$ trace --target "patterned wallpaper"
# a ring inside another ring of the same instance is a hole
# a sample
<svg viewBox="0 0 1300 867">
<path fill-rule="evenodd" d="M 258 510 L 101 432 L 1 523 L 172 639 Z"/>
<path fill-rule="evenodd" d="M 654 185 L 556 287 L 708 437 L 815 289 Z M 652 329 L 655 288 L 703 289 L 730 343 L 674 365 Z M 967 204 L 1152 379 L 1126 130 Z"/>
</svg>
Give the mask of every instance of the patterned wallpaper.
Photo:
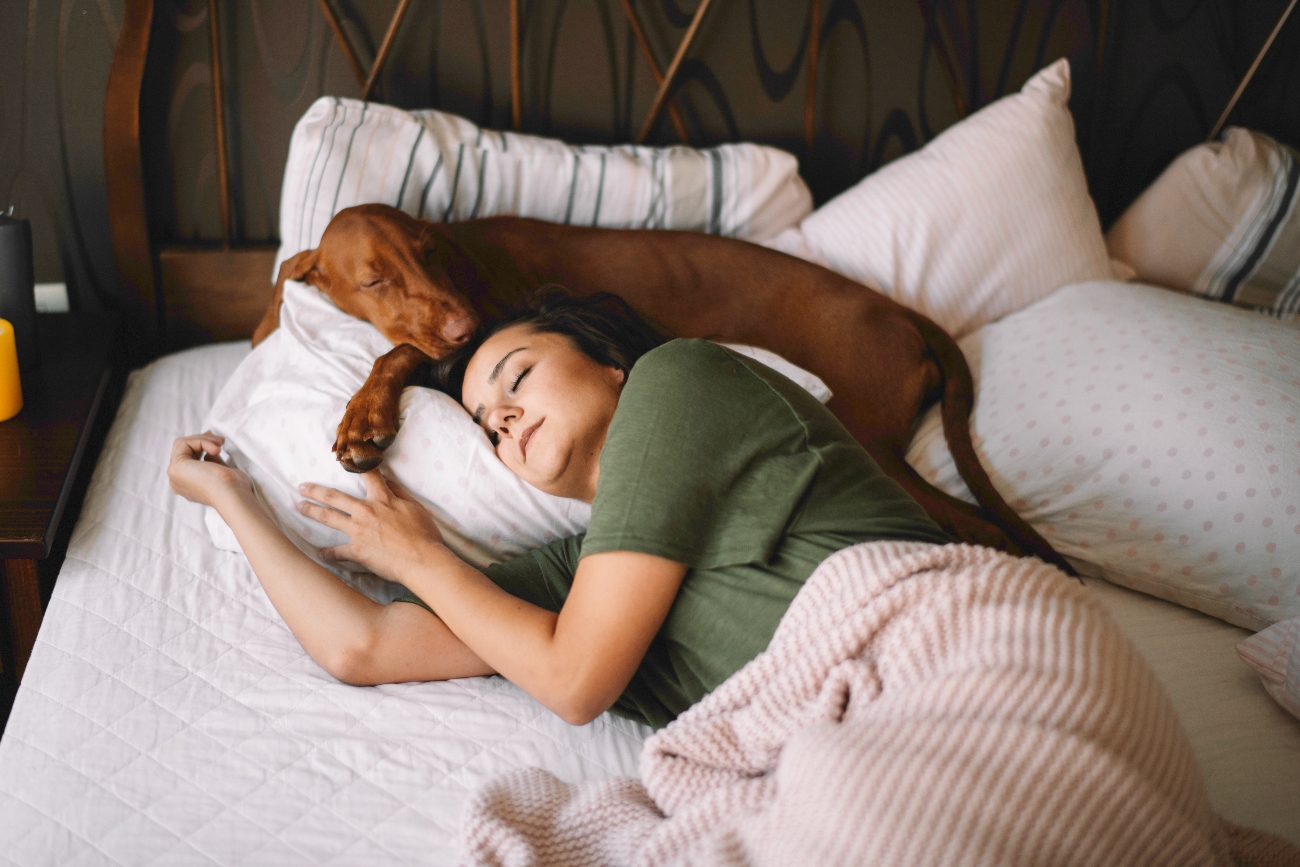
<svg viewBox="0 0 1300 867">
<path fill-rule="evenodd" d="M 1102 219 L 1108 223 L 1179 152 L 1203 139 L 1287 0 L 844 0 L 822 0 L 816 134 L 811 150 L 804 146 L 803 121 L 811 0 L 715 0 L 683 67 L 674 99 L 694 145 L 744 138 L 774 144 L 795 152 L 819 202 L 893 158 L 922 145 L 960 117 L 1015 89 L 1045 61 L 1069 55 L 1075 72 L 1074 108 L 1082 153 Z M 68 281 L 74 305 L 90 308 L 113 304 L 117 282 L 107 230 L 100 137 L 104 83 L 122 16 L 123 0 L 6 0 L 0 4 L 0 205 L 33 220 L 39 281 Z M 315 0 L 230 0 L 220 3 L 236 239 L 274 241 L 282 166 L 293 122 L 319 94 L 359 95 L 360 89 Z M 655 88 L 617 0 L 523 0 L 523 130 L 583 142 L 627 141 L 637 131 Z M 212 241 L 220 236 L 206 0 L 156 0 L 153 83 L 145 104 L 151 223 L 158 242 Z M 492 127 L 510 125 L 508 0 L 421 0 L 412 4 L 378 88 L 378 98 L 402 107 L 441 107 Z M 1232 119 L 1300 145 L 1300 15 L 1283 32 Z M 697 0 L 633 0 L 661 66 L 665 67 L 693 12 Z M 331 0 L 367 65 L 373 57 L 397 0 Z M 672 126 L 661 118 L 650 140 L 676 142 Z"/>
</svg>

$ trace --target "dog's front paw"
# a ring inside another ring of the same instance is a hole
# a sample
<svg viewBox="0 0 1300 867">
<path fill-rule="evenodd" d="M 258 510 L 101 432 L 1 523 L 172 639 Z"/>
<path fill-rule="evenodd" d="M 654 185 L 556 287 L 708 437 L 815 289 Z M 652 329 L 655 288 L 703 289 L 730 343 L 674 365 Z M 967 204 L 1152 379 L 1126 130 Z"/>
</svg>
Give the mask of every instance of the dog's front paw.
<svg viewBox="0 0 1300 867">
<path fill-rule="evenodd" d="M 368 393 L 364 388 L 349 401 L 342 420 L 338 426 L 333 451 L 340 464 L 350 472 L 361 473 L 376 468 L 382 461 L 382 450 L 388 448 L 394 441 L 397 429 L 395 401 L 388 399 L 389 395 Z"/>
</svg>

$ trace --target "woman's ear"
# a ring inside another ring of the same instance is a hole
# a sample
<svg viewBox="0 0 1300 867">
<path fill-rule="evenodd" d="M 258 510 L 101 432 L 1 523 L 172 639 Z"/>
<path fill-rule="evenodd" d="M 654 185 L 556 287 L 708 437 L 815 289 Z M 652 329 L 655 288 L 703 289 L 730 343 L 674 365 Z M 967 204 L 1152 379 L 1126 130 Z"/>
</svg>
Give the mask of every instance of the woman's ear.
<svg viewBox="0 0 1300 867">
<path fill-rule="evenodd" d="M 443 273 L 454 290 L 470 300 L 473 305 L 489 317 L 498 315 L 515 305 L 523 298 L 527 283 L 508 255 L 494 246 L 482 243 L 469 230 L 454 224 L 442 224 L 427 232 L 424 239 L 426 262 L 432 274 Z"/>
</svg>

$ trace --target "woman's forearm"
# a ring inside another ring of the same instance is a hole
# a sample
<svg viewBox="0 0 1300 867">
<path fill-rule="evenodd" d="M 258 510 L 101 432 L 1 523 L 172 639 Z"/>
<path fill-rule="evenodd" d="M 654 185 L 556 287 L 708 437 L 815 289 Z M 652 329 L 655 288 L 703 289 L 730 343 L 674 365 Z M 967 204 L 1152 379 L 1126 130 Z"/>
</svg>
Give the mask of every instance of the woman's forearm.
<svg viewBox="0 0 1300 867">
<path fill-rule="evenodd" d="M 307 652 L 318 661 L 330 659 L 333 647 L 360 623 L 377 615 L 381 606 L 345 584 L 298 549 L 266 513 L 251 492 L 229 491 L 216 501 L 215 507 L 235 535 L 272 604 Z"/>
<path fill-rule="evenodd" d="M 670 610 L 688 567 L 653 555 L 627 551 L 600 552 L 581 558 L 561 613 L 556 614 L 511 596 L 446 548 L 428 510 L 396 484 L 374 471 L 361 475 L 368 492 L 364 500 L 319 485 L 303 484 L 299 491 L 308 499 L 299 507 L 304 514 L 347 535 L 349 542 L 322 551 L 327 556 L 362 563 L 377 573 L 408 586 L 428 605 L 480 663 L 507 677 L 570 723 L 587 722 L 611 706 L 628 684 Z"/>
<path fill-rule="evenodd" d="M 415 680 L 437 680 L 493 673 L 445 625 L 431 616 L 427 622 L 415 622 L 415 605 L 383 606 L 355 590 L 308 557 L 289 540 L 249 492 L 228 491 L 214 505 L 234 533 L 273 606 L 307 653 L 333 676 L 348 683 L 365 684 Z"/>
<path fill-rule="evenodd" d="M 568 690 L 580 679 L 569 661 L 564 659 L 556 639 L 557 614 L 524 601 L 502 590 L 481 572 L 463 561 L 442 544 L 430 541 L 418 564 L 412 564 L 401 575 L 402 582 L 434 609 L 451 630 L 487 664 L 561 716 L 573 722 L 568 711 L 572 698 Z"/>
<path fill-rule="evenodd" d="M 569 722 L 582 725 L 610 707 L 625 688 L 672 603 L 686 567 L 632 552 L 611 552 L 584 559 L 562 613 L 556 614 L 510 595 L 441 544 L 433 541 L 402 571 L 401 580 L 436 610 L 445 623 L 479 658 Z"/>
</svg>

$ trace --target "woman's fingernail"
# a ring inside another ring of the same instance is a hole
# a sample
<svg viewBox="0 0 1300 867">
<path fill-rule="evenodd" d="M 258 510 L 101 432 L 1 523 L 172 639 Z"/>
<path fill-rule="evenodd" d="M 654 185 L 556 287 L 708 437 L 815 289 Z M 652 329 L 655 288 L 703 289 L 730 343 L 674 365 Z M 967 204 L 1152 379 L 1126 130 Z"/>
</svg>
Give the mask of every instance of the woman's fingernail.
<svg viewBox="0 0 1300 867">
<path fill-rule="evenodd" d="M 307 483 L 300 483 L 298 486 L 298 490 L 301 492 L 306 492 L 307 487 L 308 487 Z"/>
</svg>

